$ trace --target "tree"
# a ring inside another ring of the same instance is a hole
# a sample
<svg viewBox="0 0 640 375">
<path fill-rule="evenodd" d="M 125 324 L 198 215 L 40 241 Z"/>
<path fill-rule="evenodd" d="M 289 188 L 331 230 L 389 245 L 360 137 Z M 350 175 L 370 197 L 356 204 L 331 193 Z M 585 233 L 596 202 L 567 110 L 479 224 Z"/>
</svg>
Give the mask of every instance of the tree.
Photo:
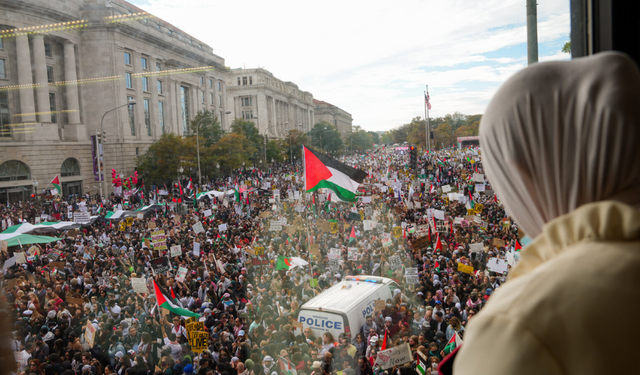
<svg viewBox="0 0 640 375">
<path fill-rule="evenodd" d="M 354 126 L 351 133 L 349 135 L 346 140 L 346 146 L 350 150 L 355 150 L 362 151 L 367 150 L 373 148 L 373 138 L 370 133 L 364 130 L 359 126 Z"/>
<path fill-rule="evenodd" d="M 334 126 L 324 121 L 317 122 L 309 133 L 312 145 L 317 148 L 329 152 L 334 152 L 342 149 L 343 143 L 339 133 Z"/>
<path fill-rule="evenodd" d="M 309 137 L 304 133 L 296 129 L 290 129 L 286 137 L 282 141 L 281 148 L 285 151 L 286 155 L 285 159 L 290 161 L 292 153 L 294 159 L 300 160 L 302 156 L 302 145 L 306 145 L 310 143 Z"/>
<path fill-rule="evenodd" d="M 211 147 L 223 137 L 224 133 L 220 125 L 219 120 L 213 111 L 205 110 L 198 112 L 190 123 L 190 133 L 192 137 L 199 133 L 200 143 L 206 147 Z"/>
<path fill-rule="evenodd" d="M 193 142 L 173 133 L 166 133 L 151 145 L 144 154 L 137 158 L 136 163 L 137 170 L 141 177 L 149 184 L 169 184 L 176 179 L 178 169 L 182 167 L 187 170 L 193 167 L 195 156 L 195 139 Z"/>
<path fill-rule="evenodd" d="M 258 129 L 253 121 L 250 121 L 237 118 L 233 122 L 230 127 L 232 132 L 234 133 L 243 135 L 251 144 L 256 151 L 252 154 L 248 156 L 251 161 L 255 166 L 258 161 L 264 154 L 264 143 L 265 139 L 263 135 L 260 134 Z"/>
<path fill-rule="evenodd" d="M 222 137 L 219 142 L 212 146 L 212 152 L 220 166 L 220 169 L 226 172 L 230 172 L 234 169 L 242 168 L 242 162 L 250 163 L 250 156 L 255 155 L 257 150 L 249 140 L 242 134 L 232 132 Z"/>
<path fill-rule="evenodd" d="M 380 144 L 380 137 L 378 133 L 373 131 L 368 131 L 368 132 L 371 136 L 374 144 Z"/>
</svg>

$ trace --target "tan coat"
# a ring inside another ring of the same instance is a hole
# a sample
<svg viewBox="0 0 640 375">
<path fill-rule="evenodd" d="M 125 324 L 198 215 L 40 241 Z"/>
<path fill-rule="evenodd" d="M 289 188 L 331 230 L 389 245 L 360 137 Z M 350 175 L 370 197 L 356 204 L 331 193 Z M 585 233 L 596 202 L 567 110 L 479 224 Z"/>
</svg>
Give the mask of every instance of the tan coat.
<svg viewBox="0 0 640 375">
<path fill-rule="evenodd" d="M 454 362 L 454 374 L 516 374 L 520 375 L 535 374 L 613 374 L 640 373 L 640 320 L 636 319 L 640 308 L 640 211 L 625 204 L 606 201 L 585 205 L 546 224 L 541 235 L 522 251 L 522 260 L 512 271 L 507 282 L 493 293 L 485 308 L 469 321 L 462 346 Z"/>
</svg>

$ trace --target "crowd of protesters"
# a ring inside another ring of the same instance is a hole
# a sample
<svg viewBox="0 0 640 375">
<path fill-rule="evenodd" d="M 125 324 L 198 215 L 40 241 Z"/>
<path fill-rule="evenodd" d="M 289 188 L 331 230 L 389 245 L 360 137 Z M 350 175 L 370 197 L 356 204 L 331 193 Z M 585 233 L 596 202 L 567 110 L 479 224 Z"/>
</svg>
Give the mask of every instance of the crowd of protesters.
<svg viewBox="0 0 640 375">
<path fill-rule="evenodd" d="M 24 222 L 70 220 L 67 215 L 82 209 L 100 217 L 79 229 L 54 233 L 61 240 L 35 245 L 39 251 L 25 262 L 3 269 L 4 307 L 0 317 L 12 322 L 11 354 L 16 360 L 14 372 L 21 375 L 183 375 L 287 375 L 370 374 L 395 371 L 414 373 L 419 350 L 427 359 L 432 372 L 449 351 L 444 348 L 456 335 L 464 341 L 464 328 L 506 278 L 506 273 L 497 274 L 486 267 L 491 258 L 505 259 L 518 248 L 519 234 L 485 180 L 477 149 L 449 150 L 420 154 L 416 169 L 410 170 L 409 155 L 392 147 L 381 147 L 372 152 L 341 157 L 340 161 L 369 174 L 358 190 L 358 203 L 335 202 L 330 191 L 304 193 L 302 163 L 277 165 L 265 170 L 245 169 L 198 187 L 202 191 L 218 190 L 224 194 L 196 200 L 184 197 L 181 205 L 170 195 L 159 195 L 159 189 L 132 194 L 125 199 L 117 196 L 53 197 L 46 202 L 1 204 L 2 230 Z M 382 310 L 376 310 L 361 328 L 334 338 L 330 333 L 295 327 L 301 305 L 350 275 L 360 274 L 394 278 L 400 286 Z M 193 352 L 183 318 L 158 306 L 151 280 L 175 295 L 175 303 L 197 314 L 209 337 L 207 350 Z M 415 360 L 391 369 L 382 369 L 376 362 L 378 351 L 408 342 Z M 129 221 L 110 219 L 108 212 L 137 209 L 148 204 L 157 204 Z M 310 264 L 288 270 L 276 270 L 277 256 L 300 257 Z M 159 273 L 153 270 L 150 260 L 169 256 L 172 269 Z M 166 234 L 166 249 L 155 249 L 151 233 L 162 229 Z M 295 230 L 269 231 L 272 220 L 284 220 Z M 32 246 L 11 246 L 1 256 L 4 261 Z M 148 293 L 134 289 L 131 279 L 146 278 Z M 337 262 L 328 262 L 329 250 L 337 248 L 343 253 Z M 418 280 L 405 276 L 407 267 L 419 269 Z M 85 337 L 88 324 L 95 328 L 93 343 Z M 181 255 L 170 257 L 170 247 L 180 245 Z M 358 247 L 358 257 L 348 257 L 347 247 Z M 458 263 L 473 267 L 473 272 L 459 271 Z M 204 232 L 195 233 L 194 224 L 201 222 Z M 414 246 L 417 239 L 427 237 L 424 246 Z M 326 232 L 325 221 L 338 224 Z M 353 227 L 357 241 L 348 244 Z M 444 220 L 435 218 L 436 211 L 444 211 Z M 189 270 L 184 277 L 177 277 L 180 268 Z M 365 228 L 365 221 L 375 222 L 374 227 Z M 254 255 L 262 247 L 265 255 Z M 310 252 L 316 244 L 320 253 Z"/>
</svg>

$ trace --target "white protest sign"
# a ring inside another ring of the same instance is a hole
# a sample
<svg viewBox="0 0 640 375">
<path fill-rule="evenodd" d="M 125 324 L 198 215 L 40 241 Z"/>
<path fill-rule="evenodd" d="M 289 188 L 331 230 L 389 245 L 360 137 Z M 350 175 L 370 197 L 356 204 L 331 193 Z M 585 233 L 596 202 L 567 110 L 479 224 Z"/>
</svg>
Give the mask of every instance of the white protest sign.
<svg viewBox="0 0 640 375">
<path fill-rule="evenodd" d="M 89 223 L 90 221 L 90 214 L 87 212 L 76 212 L 74 213 L 73 214 L 73 218 L 74 222 L 79 223 Z"/>
<path fill-rule="evenodd" d="M 206 217 L 210 217 L 212 214 L 212 210 L 210 209 L 208 209 L 204 211 L 203 215 Z"/>
<path fill-rule="evenodd" d="M 224 224 L 220 224 L 218 227 L 218 231 L 220 232 L 227 231 L 228 227 L 227 229 L 227 225 L 226 223 Z"/>
<path fill-rule="evenodd" d="M 483 184 L 475 184 L 475 191 L 478 192 L 484 192 L 485 190 L 485 185 Z"/>
<path fill-rule="evenodd" d="M 147 287 L 145 278 L 131 278 L 131 284 L 134 291 L 140 293 L 147 293 L 149 292 Z"/>
<path fill-rule="evenodd" d="M 358 248 L 356 247 L 348 247 L 348 260 L 355 261 L 357 261 L 358 255 Z"/>
<path fill-rule="evenodd" d="M 382 369 L 386 369 L 401 365 L 405 363 L 413 361 L 413 357 L 409 343 L 404 344 L 399 346 L 393 347 L 389 349 L 378 352 L 375 364 L 379 364 Z"/>
<path fill-rule="evenodd" d="M 364 220 L 363 222 L 364 230 L 367 231 L 372 231 L 376 224 L 375 221 L 371 220 Z"/>
<path fill-rule="evenodd" d="M 200 255 L 200 243 L 196 242 L 194 242 L 193 245 L 193 253 L 194 255 L 199 257 Z"/>
<path fill-rule="evenodd" d="M 14 256 L 6 260 L 4 264 L 3 269 L 5 270 L 12 266 L 16 264 L 16 257 L 14 254 Z"/>
<path fill-rule="evenodd" d="M 173 257 L 179 256 L 182 255 L 181 245 L 175 245 L 170 247 L 170 256 Z"/>
<path fill-rule="evenodd" d="M 483 183 L 484 181 L 484 174 L 474 173 L 473 176 L 473 181 Z"/>
<path fill-rule="evenodd" d="M 198 222 L 192 226 L 193 231 L 197 234 L 201 233 L 205 231 L 201 222 Z"/>
<path fill-rule="evenodd" d="M 473 243 L 469 245 L 470 249 L 470 253 L 479 252 L 483 252 L 484 250 L 484 244 L 482 243 Z"/>
<path fill-rule="evenodd" d="M 505 260 L 497 258 L 490 258 L 488 262 L 487 263 L 487 267 L 490 271 L 502 274 L 506 273 L 508 270 L 508 262 Z"/>
<path fill-rule="evenodd" d="M 187 268 L 183 267 L 181 267 L 178 269 L 178 273 L 176 279 L 182 282 L 184 282 L 186 276 L 188 271 Z"/>
<path fill-rule="evenodd" d="M 281 221 L 277 220 L 271 220 L 270 223 L 269 231 L 282 231 L 282 225 Z"/>
<path fill-rule="evenodd" d="M 447 193 L 451 191 L 451 186 L 449 185 L 443 185 L 441 188 L 443 193 Z"/>
<path fill-rule="evenodd" d="M 18 264 L 22 264 L 27 262 L 26 260 L 25 253 L 23 252 L 17 252 L 13 254 L 16 259 L 16 263 Z"/>
<path fill-rule="evenodd" d="M 434 217 L 439 220 L 445 220 L 445 212 L 442 210 L 434 210 Z"/>
<path fill-rule="evenodd" d="M 144 214 L 142 213 L 138 213 L 137 215 L 137 219 L 144 219 Z"/>
</svg>

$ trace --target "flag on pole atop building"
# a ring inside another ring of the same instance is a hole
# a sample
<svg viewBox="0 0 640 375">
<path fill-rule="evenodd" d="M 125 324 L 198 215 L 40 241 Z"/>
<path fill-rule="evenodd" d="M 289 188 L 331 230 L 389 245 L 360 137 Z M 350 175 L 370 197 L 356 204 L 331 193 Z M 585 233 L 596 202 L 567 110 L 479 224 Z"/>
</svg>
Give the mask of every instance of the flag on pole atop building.
<svg viewBox="0 0 640 375">
<path fill-rule="evenodd" d="M 58 175 L 57 174 L 51 182 L 54 188 L 57 192 L 56 194 L 60 194 L 62 193 L 61 186 Z"/>
</svg>

